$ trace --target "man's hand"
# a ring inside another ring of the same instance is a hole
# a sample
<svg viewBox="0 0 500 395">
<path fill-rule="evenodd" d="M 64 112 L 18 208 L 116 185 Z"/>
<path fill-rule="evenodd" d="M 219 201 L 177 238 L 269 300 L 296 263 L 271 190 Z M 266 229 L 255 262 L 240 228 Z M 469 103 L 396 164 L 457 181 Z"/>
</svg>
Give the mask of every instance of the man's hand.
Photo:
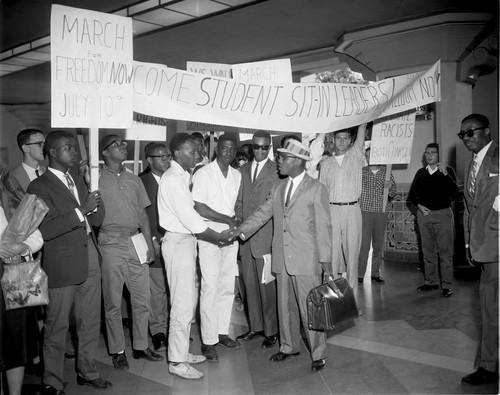
<svg viewBox="0 0 500 395">
<path fill-rule="evenodd" d="M 156 238 L 153 239 L 153 243 L 154 251 L 156 256 L 159 257 L 161 256 L 161 245 L 158 239 Z"/>
<path fill-rule="evenodd" d="M 146 255 L 146 263 L 150 264 L 150 263 L 154 262 L 155 258 L 155 252 L 154 248 L 149 248 Z"/>
<path fill-rule="evenodd" d="M 429 215 L 431 211 L 426 207 L 420 204 L 418 204 L 418 208 L 422 213 L 425 216 Z"/>
<path fill-rule="evenodd" d="M 90 212 L 91 212 L 99 206 L 101 205 L 102 201 L 101 197 L 100 192 L 96 190 L 90 193 L 85 201 L 80 207 L 80 209 L 83 215 L 85 215 Z"/>
<path fill-rule="evenodd" d="M 89 185 L 90 187 L 90 169 L 88 160 L 83 160 L 85 161 L 81 161 L 79 165 L 79 173 L 84 179 L 88 187 Z"/>
<path fill-rule="evenodd" d="M 447 168 L 446 164 L 444 163 L 438 163 L 437 165 L 438 169 L 442 174 L 446 176 L 448 175 Z"/>
</svg>

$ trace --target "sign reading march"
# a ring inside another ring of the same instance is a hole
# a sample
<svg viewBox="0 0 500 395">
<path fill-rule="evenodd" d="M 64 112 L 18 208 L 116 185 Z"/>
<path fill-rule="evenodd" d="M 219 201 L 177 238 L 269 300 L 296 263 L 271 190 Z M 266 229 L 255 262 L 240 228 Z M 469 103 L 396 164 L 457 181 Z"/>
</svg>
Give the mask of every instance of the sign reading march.
<svg viewBox="0 0 500 395">
<path fill-rule="evenodd" d="M 51 35 L 52 127 L 127 128 L 132 125 L 132 96 L 131 81 L 133 61 L 132 20 L 125 17 L 53 4 L 51 16 Z"/>
<path fill-rule="evenodd" d="M 370 164 L 376 165 L 379 164 L 406 164 L 410 163 L 411 157 L 413 139 L 415 127 L 415 119 L 416 111 L 414 110 L 398 114 L 394 116 L 387 117 L 376 120 L 373 125 L 372 134 L 370 156 Z"/>
</svg>

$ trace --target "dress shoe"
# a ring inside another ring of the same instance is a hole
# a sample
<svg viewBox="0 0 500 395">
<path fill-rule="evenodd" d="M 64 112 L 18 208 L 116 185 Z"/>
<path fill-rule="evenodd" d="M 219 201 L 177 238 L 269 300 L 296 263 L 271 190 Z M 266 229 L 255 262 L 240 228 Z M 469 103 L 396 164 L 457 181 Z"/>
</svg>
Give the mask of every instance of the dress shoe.
<svg viewBox="0 0 500 395">
<path fill-rule="evenodd" d="M 461 381 L 464 383 L 472 384 L 476 385 L 492 383 L 498 382 L 499 378 L 498 373 L 489 371 L 481 367 L 479 367 L 476 371 L 470 374 L 463 377 Z"/>
<path fill-rule="evenodd" d="M 265 349 L 273 347 L 276 343 L 278 339 L 278 335 L 276 334 L 277 335 L 267 336 L 266 336 L 263 342 L 261 347 Z"/>
<path fill-rule="evenodd" d="M 313 372 L 316 372 L 321 370 L 325 367 L 326 363 L 326 360 L 324 359 L 320 359 L 312 362 L 311 368 Z"/>
<path fill-rule="evenodd" d="M 442 291 L 443 297 L 447 297 L 447 298 L 452 296 L 452 292 L 453 293 L 451 289 L 443 289 Z"/>
<path fill-rule="evenodd" d="M 89 386 L 95 389 L 102 390 L 108 389 L 112 387 L 112 383 L 100 377 L 99 377 L 95 379 L 90 379 L 77 375 L 77 384 L 83 386 Z"/>
<path fill-rule="evenodd" d="M 241 343 L 237 341 L 232 339 L 227 335 L 219 335 L 219 340 L 218 344 L 224 347 L 224 348 L 233 350 L 241 347 Z"/>
<path fill-rule="evenodd" d="M 197 364 L 202 363 L 206 361 L 206 357 L 202 355 L 196 355 L 189 353 L 188 354 L 186 361 L 189 364 Z"/>
<path fill-rule="evenodd" d="M 145 359 L 149 361 L 155 362 L 163 360 L 163 356 L 160 355 L 153 351 L 148 347 L 147 349 L 143 350 L 133 350 L 132 355 L 134 359 Z"/>
<path fill-rule="evenodd" d="M 163 333 L 158 333 L 152 336 L 152 343 L 155 350 L 156 351 L 161 351 L 166 349 L 167 341 L 166 335 Z"/>
<path fill-rule="evenodd" d="M 73 353 L 65 353 L 64 356 L 65 360 L 68 361 L 74 361 L 76 359 L 76 355 Z"/>
<path fill-rule="evenodd" d="M 418 287 L 417 290 L 418 291 L 424 291 L 437 290 L 439 287 L 439 285 L 429 285 L 425 284 L 423 285 Z"/>
<path fill-rule="evenodd" d="M 207 361 L 212 362 L 218 362 L 218 354 L 215 345 L 208 345 L 202 344 L 201 348 L 201 352 L 203 356 L 205 356 Z"/>
<path fill-rule="evenodd" d="M 264 335 L 263 331 L 255 332 L 251 330 L 247 332 L 237 337 L 236 336 L 236 340 L 247 341 L 253 340 L 253 339 L 261 336 L 265 336 Z"/>
<path fill-rule="evenodd" d="M 62 390 L 58 390 L 52 386 L 46 385 L 44 386 L 43 387 L 41 393 L 43 395 L 65 395 L 65 392 Z"/>
<path fill-rule="evenodd" d="M 119 370 L 129 370 L 129 366 L 127 358 L 125 352 L 121 353 L 115 354 L 113 354 L 112 358 L 112 362 L 114 367 Z"/>
<path fill-rule="evenodd" d="M 199 371 L 193 367 L 188 363 L 184 362 L 185 363 L 169 363 L 169 370 L 170 374 L 174 375 L 181 378 L 189 380 L 198 380 L 204 377 L 203 373 Z"/>
<path fill-rule="evenodd" d="M 358 283 L 363 283 L 364 279 L 361 277 L 358 278 Z"/>
<path fill-rule="evenodd" d="M 296 356 L 300 354 L 300 352 L 292 353 L 293 354 L 284 353 L 280 351 L 280 352 L 277 353 L 271 356 L 270 361 L 275 362 L 279 362 L 284 360 L 290 357 Z"/>
<path fill-rule="evenodd" d="M 381 283 L 379 284 L 384 284 L 385 282 L 385 280 L 380 276 L 376 276 L 378 277 L 371 277 L 371 281 L 374 282 Z"/>
</svg>

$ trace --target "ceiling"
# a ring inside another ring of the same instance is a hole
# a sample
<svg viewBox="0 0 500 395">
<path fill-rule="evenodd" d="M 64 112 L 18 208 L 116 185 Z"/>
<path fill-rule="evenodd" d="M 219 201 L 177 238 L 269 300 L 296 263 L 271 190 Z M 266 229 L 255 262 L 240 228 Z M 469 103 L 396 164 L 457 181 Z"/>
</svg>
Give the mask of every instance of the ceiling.
<svg viewBox="0 0 500 395">
<path fill-rule="evenodd" d="M 498 0 L 287 0 L 264 0 L 194 21 L 135 36 L 134 41 L 134 59 L 138 61 L 164 64 L 174 68 L 185 69 L 187 61 L 194 61 L 231 64 L 286 57 L 292 57 L 292 65 L 301 58 L 295 54 L 311 53 L 321 53 L 333 58 L 333 49 L 345 33 L 375 28 L 385 25 L 446 13 L 490 13 L 497 19 Z M 0 52 L 50 34 L 50 20 L 51 0 L 0 0 Z M 45 63 L 0 77 L 0 104 L 8 105 L 21 104 L 42 104 L 50 102 L 50 63 Z M 139 1 L 117 0 L 60 0 L 57 4 L 106 12 L 112 12 L 134 4 Z M 389 62 L 392 54 L 385 54 Z"/>
</svg>

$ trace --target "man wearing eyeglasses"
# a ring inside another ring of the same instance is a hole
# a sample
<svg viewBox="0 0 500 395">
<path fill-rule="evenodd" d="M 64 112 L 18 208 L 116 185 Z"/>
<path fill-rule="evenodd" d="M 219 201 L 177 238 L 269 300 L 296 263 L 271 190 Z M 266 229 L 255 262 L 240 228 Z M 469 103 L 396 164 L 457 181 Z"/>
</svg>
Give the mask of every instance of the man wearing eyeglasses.
<svg viewBox="0 0 500 395">
<path fill-rule="evenodd" d="M 277 342 L 278 332 L 276 296 L 276 282 L 272 281 L 266 284 L 262 284 L 262 274 L 264 263 L 264 255 L 271 253 L 273 223 L 270 219 L 266 224 L 259 229 L 252 237 L 240 243 L 241 269 L 241 274 L 244 285 L 248 312 L 249 331 L 237 337 L 237 340 L 249 341 L 257 337 L 264 336 L 262 348 L 270 348 Z M 268 156 L 271 145 L 271 137 L 269 133 L 262 130 L 257 130 L 252 137 L 252 148 L 254 155 L 254 160 L 242 166 L 241 170 L 242 178 L 235 209 L 236 216 L 240 221 L 245 221 L 255 209 L 264 203 L 271 190 L 274 182 L 278 180 L 278 175 L 276 163 L 270 160 Z"/>
<path fill-rule="evenodd" d="M 106 135 L 101 142 L 101 152 L 105 163 L 99 177 L 99 188 L 104 204 L 108 207 L 98 237 L 102 255 L 102 287 L 109 349 L 114 367 L 119 370 L 128 370 L 129 366 L 125 351 L 125 343 L 121 313 L 122 295 L 124 283 L 130 292 L 133 324 L 133 359 L 141 358 L 150 361 L 160 361 L 164 358 L 148 348 L 148 327 L 150 303 L 149 264 L 153 261 L 155 256 L 150 224 L 146 209 L 151 204 L 143 184 L 137 176 L 127 170 L 123 164 L 127 157 L 127 143 L 115 135 Z M 147 247 L 146 262 L 140 262 L 131 238 L 142 231 Z"/>
<path fill-rule="evenodd" d="M 18 133 L 17 138 L 18 145 L 23 155 L 23 159 L 21 164 L 11 170 L 10 174 L 21 188 L 24 193 L 27 190 L 28 184 L 46 171 L 45 167 L 40 164 L 44 161 L 44 147 L 45 137 L 42 131 L 37 129 L 24 129 Z"/>
<path fill-rule="evenodd" d="M 424 154 L 426 166 L 417 171 L 409 191 L 408 200 L 417 208 L 416 215 L 420 233 L 424 265 L 424 285 L 418 287 L 417 292 L 436 290 L 441 286 L 443 296 L 448 297 L 452 296 L 454 221 L 452 203 L 456 198 L 458 191 L 455 173 L 452 168 L 439 161 L 439 146 L 435 143 L 431 143 L 426 146 Z"/>
<path fill-rule="evenodd" d="M 165 144 L 156 142 L 152 142 L 147 145 L 146 150 L 146 158 L 150 171 L 140 176 L 140 178 L 143 183 L 151 203 L 146 209 L 150 221 L 152 238 L 155 251 L 155 259 L 149 266 L 150 288 L 150 309 L 149 328 L 152 339 L 153 348 L 157 351 L 165 349 L 167 342 L 168 317 L 169 313 L 168 306 L 168 290 L 163 261 L 161 253 L 161 246 L 160 241 L 166 231 L 159 224 L 158 216 L 157 199 L 160 179 L 163 174 L 170 166 L 170 162 L 171 156 Z"/>
<path fill-rule="evenodd" d="M 462 120 L 459 136 L 466 148 L 474 154 L 465 167 L 464 194 L 464 223 L 466 250 L 467 256 L 471 263 L 481 268 L 481 276 L 479 290 L 482 324 L 481 338 L 476 359 L 476 371 L 462 378 L 462 382 L 476 385 L 490 383 L 498 383 L 498 351 L 499 343 L 498 339 L 499 331 L 498 279 L 499 263 L 498 247 L 499 239 L 499 220 L 498 216 L 499 206 L 499 149 L 497 144 L 492 141 L 488 118 L 480 114 L 471 114 Z"/>
</svg>

